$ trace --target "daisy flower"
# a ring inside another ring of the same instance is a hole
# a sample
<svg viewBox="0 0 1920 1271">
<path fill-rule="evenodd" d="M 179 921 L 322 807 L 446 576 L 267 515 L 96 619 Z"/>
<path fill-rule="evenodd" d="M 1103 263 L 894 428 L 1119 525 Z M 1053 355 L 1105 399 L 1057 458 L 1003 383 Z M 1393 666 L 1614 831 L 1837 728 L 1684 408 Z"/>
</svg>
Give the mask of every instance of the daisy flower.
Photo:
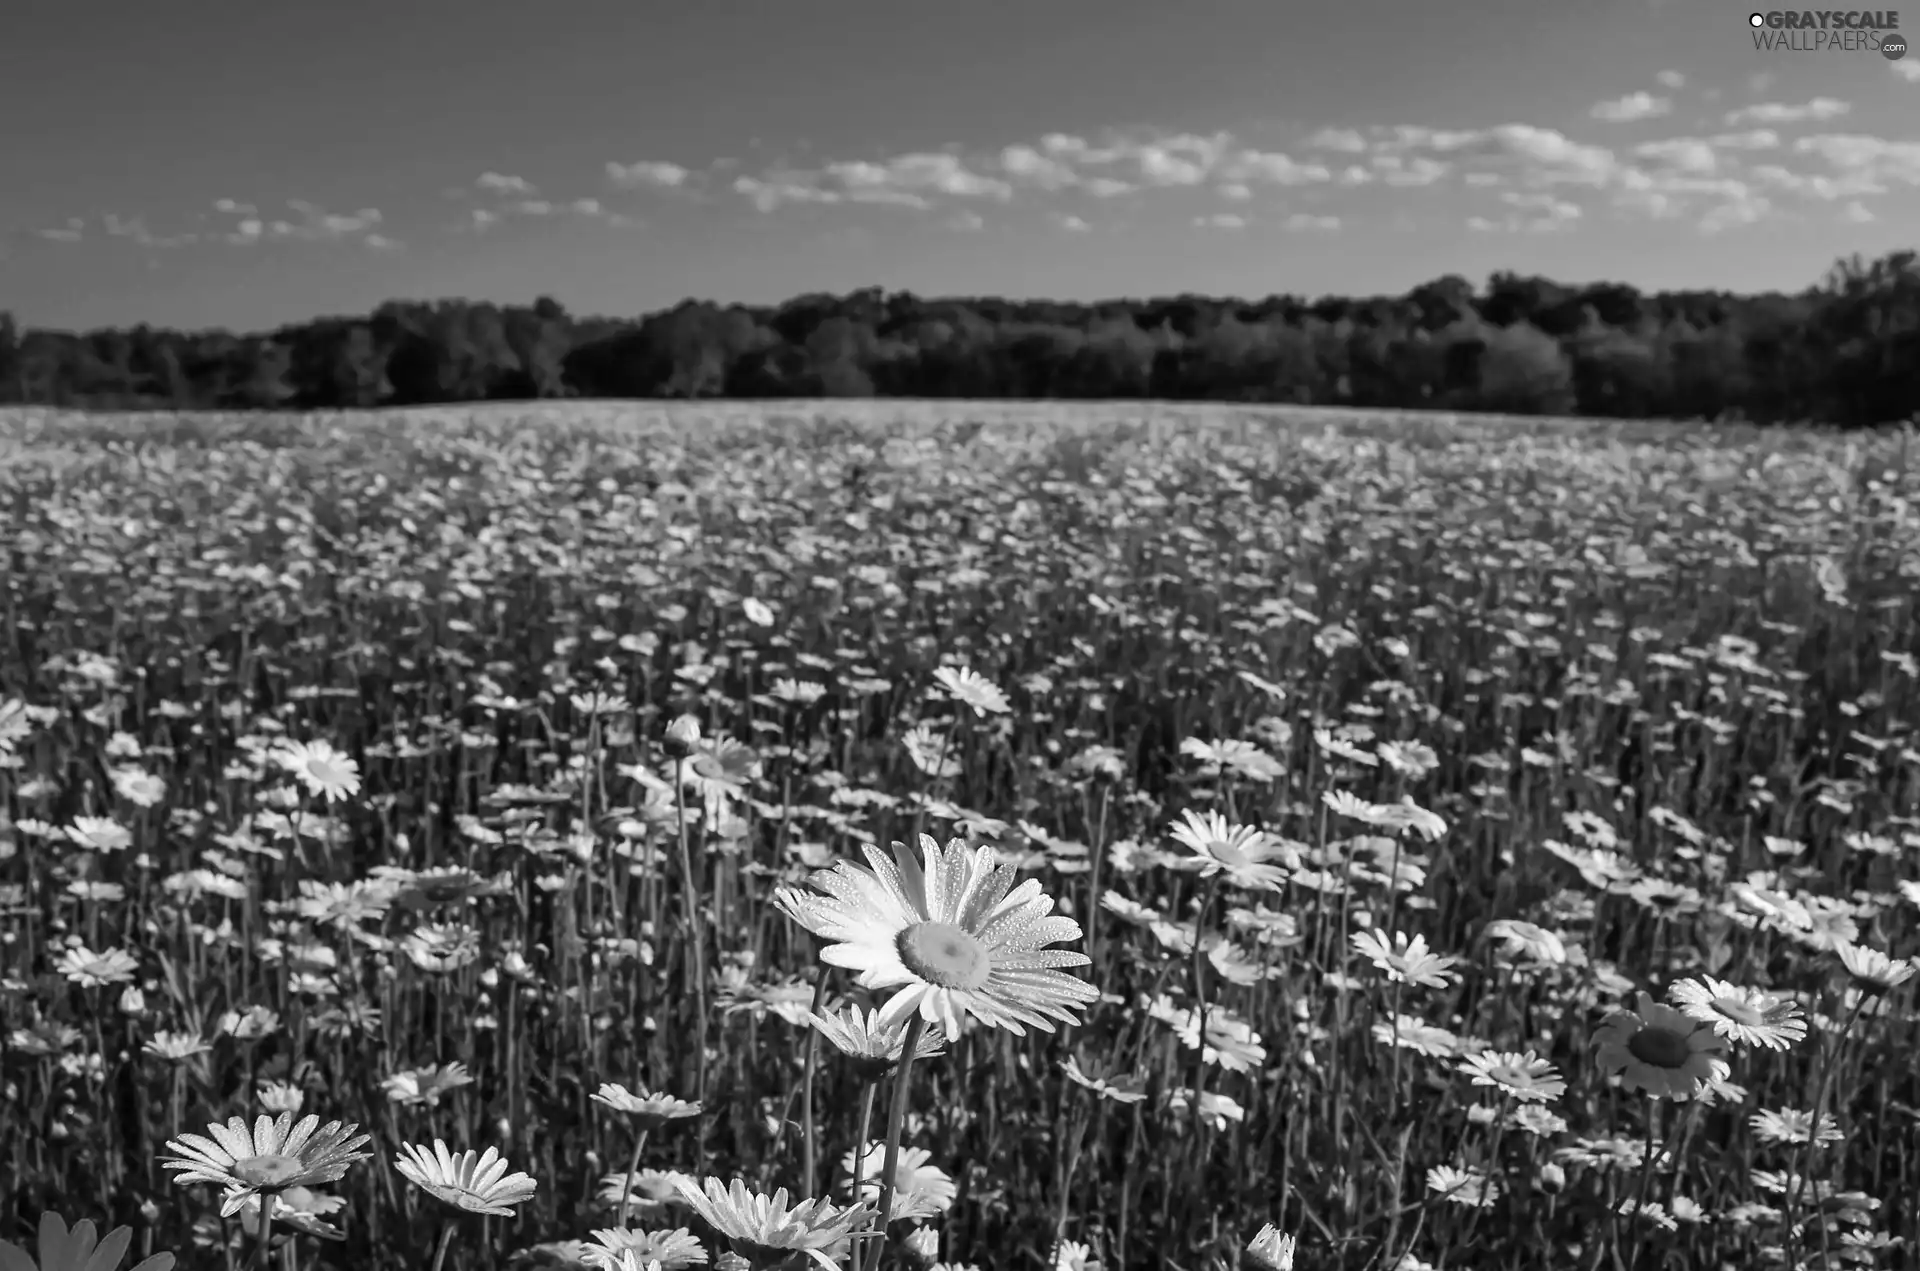
<svg viewBox="0 0 1920 1271">
<path fill-rule="evenodd" d="M 271 757 L 281 768 L 295 776 L 313 795 L 325 798 L 329 802 L 354 796 L 360 789 L 360 777 L 357 763 L 324 741 L 304 743 L 283 739 L 274 750 Z"/>
<path fill-rule="evenodd" d="M 1566 947 L 1560 936 L 1533 923 L 1512 919 L 1500 919 L 1489 923 L 1485 929 L 1488 936 L 1502 941 L 1502 951 L 1511 956 L 1524 954 L 1538 962 L 1564 964 L 1568 959 Z"/>
<path fill-rule="evenodd" d="M 1653 1098 L 1687 1099 L 1693 1097 L 1708 1082 L 1728 1076 L 1728 1066 L 1720 1057 L 1727 1043 L 1710 1027 L 1673 1008 L 1656 1002 L 1644 991 L 1639 993 L 1637 1009 L 1618 1011 L 1595 1032 L 1596 1061 L 1606 1074 L 1620 1074 L 1627 1088 L 1641 1090 Z"/>
<path fill-rule="evenodd" d="M 399 1072 L 383 1079 L 381 1083 L 390 1101 L 404 1105 L 423 1104 L 436 1107 L 441 1096 L 457 1088 L 472 1084 L 473 1079 L 461 1063 L 457 1061 L 443 1066 L 432 1066 Z"/>
<path fill-rule="evenodd" d="M 690 755 L 680 763 L 680 780 L 703 800 L 740 798 L 745 792 L 746 787 L 756 774 L 759 761 L 754 751 L 740 742 L 722 737 L 696 744 Z"/>
<path fill-rule="evenodd" d="M 931 1153 L 925 1148 L 902 1146 L 899 1151 L 895 1174 L 892 1219 L 897 1220 L 907 1215 L 901 1211 L 902 1202 L 915 1197 L 920 1203 L 915 1208 L 933 1211 L 923 1216 L 936 1216 L 951 1207 L 957 1195 L 956 1184 L 946 1172 L 930 1164 Z M 857 1176 L 860 1181 L 860 1198 L 877 1206 L 881 1185 L 880 1180 L 887 1144 L 880 1140 L 870 1141 L 856 1171 L 854 1151 L 850 1150 L 842 1157 L 841 1168 L 850 1176 Z"/>
<path fill-rule="evenodd" d="M 1759 1045 L 1782 1051 L 1806 1036 L 1807 1026 L 1797 1003 L 1757 990 L 1704 976 L 1696 980 L 1681 980 L 1670 987 L 1669 996 L 1687 1017 L 1710 1025 L 1717 1034 L 1735 1044 Z"/>
<path fill-rule="evenodd" d="M 108 1233 L 104 1240 L 97 1240 L 95 1224 L 90 1220 L 80 1220 L 69 1229 L 61 1215 L 47 1210 L 40 1218 L 37 1245 L 37 1271 L 116 1271 L 134 1236 L 132 1227 L 122 1226 Z M 36 1262 L 23 1248 L 0 1239 L 0 1266 L 13 1271 L 35 1271 Z M 172 1253 L 153 1254 L 132 1267 L 129 1271 L 172 1271 L 176 1259 Z"/>
<path fill-rule="evenodd" d="M 1758 1136 L 1769 1143 L 1782 1144 L 1788 1143 L 1803 1144 L 1813 1141 L 1823 1144 L 1841 1142 L 1845 1137 L 1830 1114 L 1820 1115 L 1818 1134 L 1814 1133 L 1814 1118 L 1812 1113 L 1801 1110 L 1761 1110 L 1749 1117 L 1749 1122 Z"/>
<path fill-rule="evenodd" d="M 1168 834 L 1192 853 L 1192 857 L 1178 862 L 1184 867 L 1197 870 L 1202 877 L 1224 876 L 1228 883 L 1247 890 L 1278 890 L 1287 878 L 1287 868 L 1272 862 L 1283 861 L 1292 865 L 1292 853 L 1279 841 L 1258 829 L 1231 823 L 1215 811 L 1202 814 L 1186 808 L 1182 821 L 1173 825 Z"/>
<path fill-rule="evenodd" d="M 131 981 L 138 966 L 137 961 L 126 951 L 116 948 L 96 953 L 81 944 L 71 948 L 54 963 L 54 969 L 70 982 L 83 987 L 103 987 Z"/>
<path fill-rule="evenodd" d="M 819 1031 L 851 1065 L 857 1077 L 864 1081 L 875 1081 L 898 1065 L 904 1048 L 906 1026 L 899 1022 L 887 1027 L 880 1026 L 878 1010 L 863 1011 L 859 1005 L 846 1005 L 826 1015 L 810 1012 L 807 1018 L 812 1027 Z M 945 1031 L 937 1026 L 924 1030 L 915 1047 L 915 1061 L 937 1057 L 944 1053 Z"/>
<path fill-rule="evenodd" d="M 878 1214 L 874 1206 L 864 1203 L 842 1209 L 815 1199 L 789 1206 L 788 1193 L 783 1187 L 770 1196 L 749 1192 L 743 1181 L 735 1178 L 729 1187 L 710 1177 L 698 1186 L 690 1180 L 675 1180 L 683 1201 L 727 1242 L 734 1253 L 757 1264 L 776 1265 L 796 1253 L 810 1258 L 829 1271 L 839 1271 L 829 1252 L 849 1241 L 855 1232 L 864 1230 Z"/>
<path fill-rule="evenodd" d="M 966 667 L 957 668 L 942 666 L 934 670 L 934 678 L 949 698 L 972 709 L 976 715 L 1003 714 L 1010 712 L 1010 704 L 1004 693 L 990 681 Z"/>
<path fill-rule="evenodd" d="M 292 1188 L 339 1181 L 352 1163 L 367 1159 L 372 1154 L 359 1150 L 371 1136 L 356 1133 L 357 1125 L 335 1121 L 321 1127 L 318 1116 L 309 1115 L 296 1124 L 290 1111 L 275 1117 L 259 1116 L 250 1130 L 244 1118 L 234 1117 L 225 1124 L 209 1124 L 207 1136 L 184 1133 L 164 1146 L 176 1156 L 159 1160 L 162 1168 L 173 1171 L 175 1183 L 208 1182 L 227 1188 L 221 1215 L 230 1218 L 252 1194 L 276 1194 Z"/>
<path fill-rule="evenodd" d="M 1062 1070 L 1071 1082 L 1105 1099 L 1124 1105 L 1142 1103 L 1147 1097 L 1144 1078 L 1134 1077 L 1117 1080 L 1111 1077 L 1095 1077 L 1084 1070 L 1076 1056 L 1070 1056 L 1062 1063 Z"/>
<path fill-rule="evenodd" d="M 443 1140 L 435 1139 L 432 1153 L 411 1143 L 403 1143 L 394 1165 L 408 1180 L 436 1198 L 463 1211 L 501 1217 L 513 1217 L 514 1207 L 533 1197 L 537 1182 L 523 1172 L 507 1173 L 507 1161 L 491 1146 L 482 1154 L 469 1150 L 456 1156 L 450 1153 Z"/>
<path fill-rule="evenodd" d="M 1453 978 L 1450 969 L 1459 959 L 1432 954 L 1423 935 L 1408 936 L 1396 932 L 1390 942 L 1377 931 L 1368 930 L 1351 934 L 1350 941 L 1355 950 L 1368 959 L 1393 982 L 1405 982 L 1431 988 L 1445 988 Z"/>
<path fill-rule="evenodd" d="M 1550 1102 L 1565 1094 L 1567 1088 L 1564 1080 L 1560 1079 L 1552 1063 L 1539 1057 L 1532 1049 L 1524 1053 L 1502 1052 L 1489 1049 L 1463 1059 L 1459 1070 L 1472 1076 L 1472 1085 L 1490 1087 L 1519 1102 Z"/>
<path fill-rule="evenodd" d="M 1477 1170 L 1450 1166 L 1434 1166 L 1426 1172 L 1427 1189 L 1438 1194 L 1444 1199 L 1463 1206 L 1483 1208 L 1491 1207 L 1500 1195 L 1498 1180 Z"/>
<path fill-rule="evenodd" d="M 1294 1237 L 1281 1232 L 1271 1224 L 1264 1224 L 1249 1243 L 1246 1250 L 1248 1259 L 1257 1271 L 1293 1271 L 1296 1241 Z"/>
<path fill-rule="evenodd" d="M 653 1130 L 676 1120 L 698 1116 L 702 1110 L 701 1103 L 684 1101 L 666 1094 L 642 1090 L 636 1094 L 619 1083 L 602 1083 L 591 1098 L 605 1106 L 633 1117 L 642 1129 Z"/>
<path fill-rule="evenodd" d="M 609 1228 L 592 1231 L 596 1245 L 585 1245 L 580 1252 L 580 1261 L 601 1271 L 618 1271 L 629 1254 L 641 1266 L 652 1264 L 666 1271 L 681 1271 L 685 1268 L 708 1264 L 708 1256 L 701 1242 L 685 1228 L 647 1232 L 629 1228 Z"/>
<path fill-rule="evenodd" d="M 967 1016 L 1021 1035 L 1027 1025 L 1054 1032 L 1053 1020 L 1077 1024 L 1074 1009 L 1096 1001 L 1099 990 L 1059 969 L 1090 964 L 1085 954 L 1041 946 L 1082 936 L 1077 921 L 1051 913 L 1054 903 L 1032 879 L 1013 889 L 1013 866 L 995 864 L 992 847 L 972 848 L 955 838 L 942 850 L 929 835 L 920 835 L 923 861 L 915 861 L 904 844 L 896 842 L 891 860 L 872 845 L 864 849 L 871 871 L 844 861 L 809 877 L 809 890 L 780 888 L 775 904 L 826 944 L 821 961 L 855 971 L 861 988 L 896 990 L 880 1009 L 876 1023 L 886 1028 L 918 1012 L 927 1023 L 941 1023 L 949 1037 L 958 1037 Z"/>
<path fill-rule="evenodd" d="M 1895 959 L 1878 950 L 1846 941 L 1837 941 L 1833 947 L 1849 975 L 1864 990 L 1870 993 L 1883 993 L 1898 987 L 1914 976 L 1920 969 L 1911 959 Z"/>
</svg>

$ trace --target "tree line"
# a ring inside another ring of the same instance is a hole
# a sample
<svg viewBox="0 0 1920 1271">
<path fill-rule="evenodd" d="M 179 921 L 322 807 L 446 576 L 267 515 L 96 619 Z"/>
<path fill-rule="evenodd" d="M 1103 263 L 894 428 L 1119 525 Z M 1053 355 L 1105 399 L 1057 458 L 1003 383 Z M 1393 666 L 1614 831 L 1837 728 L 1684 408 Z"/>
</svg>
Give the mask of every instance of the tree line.
<svg viewBox="0 0 1920 1271">
<path fill-rule="evenodd" d="M 0 312 L 0 402 L 112 409 L 332 409 L 544 398 L 849 397 L 1143 399 L 1450 409 L 1613 417 L 1808 420 L 1870 426 L 1920 414 L 1920 264 L 1909 250 L 1871 261 L 1847 258 L 1801 293 L 1643 292 L 1622 283 L 1573 284 L 1498 272 L 1481 288 L 1450 274 L 1396 297 L 1240 300 L 1195 296 L 1083 303 L 974 298 L 931 299 L 877 288 L 802 296 L 773 307 L 691 301 L 635 319 L 573 316 L 549 297 L 525 307 L 459 300 L 385 303 L 365 317 L 323 317 L 262 333 L 186 332 L 142 326 L 76 332 L 23 328 Z"/>
</svg>

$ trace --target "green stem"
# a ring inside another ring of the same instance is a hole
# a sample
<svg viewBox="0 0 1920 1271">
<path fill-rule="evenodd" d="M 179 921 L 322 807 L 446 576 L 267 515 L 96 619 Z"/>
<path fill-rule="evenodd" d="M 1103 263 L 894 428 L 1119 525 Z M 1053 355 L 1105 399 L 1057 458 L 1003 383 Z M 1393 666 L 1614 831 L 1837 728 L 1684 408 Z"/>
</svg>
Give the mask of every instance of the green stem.
<svg viewBox="0 0 1920 1271">
<path fill-rule="evenodd" d="M 874 1255 L 871 1267 L 877 1269 L 884 1248 L 898 1165 L 901 1138 L 908 1101 L 910 1074 L 925 1024 L 924 1016 L 916 1012 L 910 1022 L 903 1042 L 902 1055 L 894 1081 L 879 1201 L 879 1209 L 874 1221 L 879 1237 L 874 1243 Z"/>
<path fill-rule="evenodd" d="M 443 1271 L 446 1255 L 454 1233 L 453 1221 L 449 1220 L 443 1223 L 443 1230 L 438 1242 L 432 1267 L 432 1271 Z"/>
<path fill-rule="evenodd" d="M 630 1157 L 628 1166 L 622 1186 L 622 1195 L 616 1225 L 620 1229 L 625 1229 L 631 1200 L 631 1190 L 634 1176 L 638 1168 L 638 1164 L 648 1137 L 649 1130 L 643 1128 L 637 1137 L 636 1143 Z"/>
<path fill-rule="evenodd" d="M 694 872 L 688 838 L 684 789 L 685 759 L 676 759 L 675 790 L 679 853 L 683 876 L 687 890 L 687 917 L 695 980 L 696 1026 L 696 1101 L 704 1103 L 706 1097 L 707 983 L 703 940 L 699 914 L 701 896 Z"/>
<path fill-rule="evenodd" d="M 271 1230 L 271 1212 L 274 1201 L 273 1195 L 266 1193 L 256 1193 L 259 1203 L 260 1215 L 256 1232 L 257 1246 L 253 1261 L 257 1267 L 266 1267 L 270 1262 L 269 1249 Z"/>
</svg>

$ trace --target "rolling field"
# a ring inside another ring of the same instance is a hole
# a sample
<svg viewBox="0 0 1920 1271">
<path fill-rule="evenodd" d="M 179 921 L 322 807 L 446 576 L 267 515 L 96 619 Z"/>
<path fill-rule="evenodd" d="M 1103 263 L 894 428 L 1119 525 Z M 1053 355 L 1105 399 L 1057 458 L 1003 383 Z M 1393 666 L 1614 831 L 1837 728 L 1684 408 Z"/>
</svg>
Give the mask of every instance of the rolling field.
<svg viewBox="0 0 1920 1271">
<path fill-rule="evenodd" d="M 0 416 L 0 1236 L 33 1251 L 42 1212 L 133 1228 L 129 1261 L 170 1250 L 183 1268 L 340 1268 L 909 1266 L 1306 1269 L 1903 1267 L 1920 1237 L 1920 921 L 1920 482 L 1912 436 L 1243 408 L 798 402 L 508 405 L 362 416 Z M 357 1126 L 310 1139 L 222 1123 L 278 1114 Z M 818 1203 L 758 1227 L 731 1185 Z M 465 1151 L 498 1151 L 508 1179 L 460 1172 Z M 120 1271 L 47 1254 L 38 1271 Z M 892 1241 L 854 1241 L 884 1206 Z"/>
</svg>

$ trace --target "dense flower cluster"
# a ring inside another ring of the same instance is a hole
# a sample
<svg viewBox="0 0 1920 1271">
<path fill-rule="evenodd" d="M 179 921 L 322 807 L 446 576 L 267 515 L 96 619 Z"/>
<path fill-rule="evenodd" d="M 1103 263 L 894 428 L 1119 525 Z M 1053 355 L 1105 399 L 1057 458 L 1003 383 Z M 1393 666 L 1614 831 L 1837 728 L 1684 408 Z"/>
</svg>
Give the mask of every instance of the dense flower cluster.
<svg viewBox="0 0 1920 1271">
<path fill-rule="evenodd" d="M 1920 1228 L 1908 1177 L 1920 840 L 1920 490 L 1900 439 L 1647 434 L 1461 421 L 1206 418 L 1086 425 L 982 413 L 975 421 L 683 419 L 607 429 L 310 419 L 297 445 L 74 443 L 35 420 L 0 424 L 9 633 L 0 646 L 0 1092 L 10 1212 L 48 1215 L 0 1246 L 0 1266 L 116 1271 L 136 1236 L 53 1215 L 111 1201 L 139 1214 L 140 1271 L 270 1257 L 333 1241 L 369 1271 L 460 1264 L 610 1268 L 1004 1266 L 999 1250 L 1046 1250 L 1057 1271 L 1190 1251 L 1180 1265 L 1851 1266 L 1897 1265 Z"/>
</svg>

